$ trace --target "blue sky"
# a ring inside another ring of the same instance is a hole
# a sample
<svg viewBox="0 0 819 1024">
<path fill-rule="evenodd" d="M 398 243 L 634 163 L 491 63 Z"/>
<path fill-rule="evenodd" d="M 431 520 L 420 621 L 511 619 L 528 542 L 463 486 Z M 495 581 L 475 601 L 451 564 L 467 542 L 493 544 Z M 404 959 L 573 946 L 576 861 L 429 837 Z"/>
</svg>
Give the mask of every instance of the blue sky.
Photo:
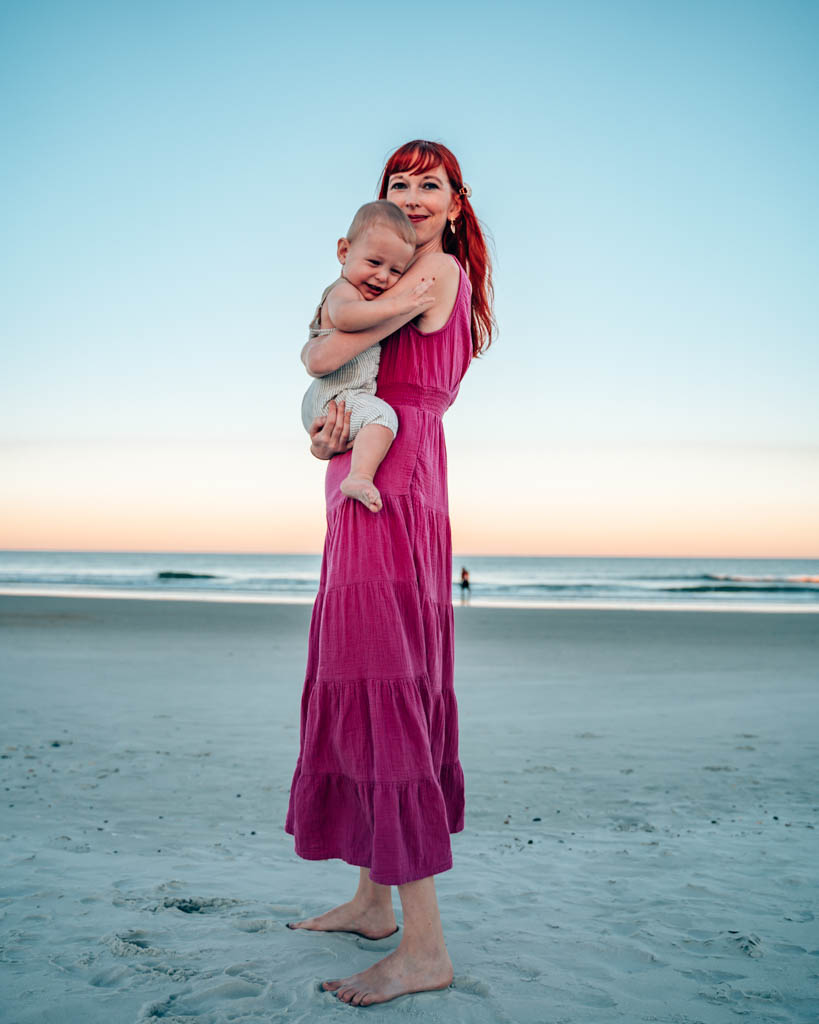
<svg viewBox="0 0 819 1024">
<path fill-rule="evenodd" d="M 292 523 L 280 495 L 307 512 L 312 532 L 297 549 L 321 546 L 321 467 L 307 456 L 298 410 L 307 379 L 297 358 L 315 301 L 336 273 L 335 242 L 360 204 L 373 197 L 383 162 L 394 147 L 414 136 L 442 140 L 456 153 L 473 191 L 473 205 L 493 235 L 499 336 L 491 351 L 472 368 L 446 421 L 453 489 L 453 523 L 476 507 L 496 525 L 490 533 L 468 532 L 474 546 L 502 547 L 520 504 L 530 511 L 530 551 L 583 554 L 600 548 L 593 521 L 566 553 L 551 511 L 598 476 L 609 500 L 644 514 L 650 480 L 666 471 L 669 502 L 696 499 L 690 535 L 662 534 L 648 553 L 730 549 L 730 528 L 708 517 L 722 477 L 738 486 L 738 510 L 767 501 L 764 517 L 746 522 L 750 535 L 797 530 L 806 556 L 819 553 L 807 516 L 819 520 L 819 364 L 818 243 L 819 6 L 813 3 L 611 3 L 282 5 L 270 3 L 7 3 L 0 16 L 2 109 L 6 140 L 3 189 L 1 451 L 10 462 L 12 521 L 36 512 L 38 531 L 11 530 L 5 546 L 72 546 L 59 528 L 60 509 L 99 505 L 99 466 L 109 466 L 126 508 L 155 497 L 157 482 L 143 467 L 165 457 L 164 491 L 186 466 L 196 477 L 231 466 L 238 502 L 224 507 L 225 523 L 235 522 L 251 496 L 282 528 L 263 543 L 274 551 Z M 512 509 L 483 497 L 501 469 L 515 478 Z M 561 476 L 562 495 L 543 487 L 548 466 L 573 462 L 579 476 Z M 162 514 L 175 523 L 194 512 L 181 492 Z M 630 469 L 616 482 L 608 467 L 626 453 Z M 674 492 L 673 462 L 691 467 Z M 761 485 L 775 475 L 777 495 Z"/>
</svg>

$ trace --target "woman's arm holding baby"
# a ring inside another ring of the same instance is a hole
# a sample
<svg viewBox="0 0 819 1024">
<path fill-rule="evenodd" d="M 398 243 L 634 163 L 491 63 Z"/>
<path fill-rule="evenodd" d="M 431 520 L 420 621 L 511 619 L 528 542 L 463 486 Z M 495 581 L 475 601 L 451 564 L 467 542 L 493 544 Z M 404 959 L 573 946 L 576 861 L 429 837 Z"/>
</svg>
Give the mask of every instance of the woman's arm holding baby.
<svg viewBox="0 0 819 1024">
<path fill-rule="evenodd" d="M 342 301 L 334 313 L 329 305 L 328 312 L 337 329 L 332 334 L 309 340 L 302 349 L 301 358 L 310 376 L 320 377 L 332 372 L 368 348 L 387 337 L 402 326 L 430 308 L 435 303 L 434 290 L 435 278 L 422 278 L 413 282 L 410 288 L 402 288 L 400 282 L 382 296 L 369 302 L 362 299 L 360 303 L 354 300 Z M 354 322 L 366 323 L 367 326 L 354 330 L 347 326 L 343 329 L 336 316 L 340 308 L 342 313 L 341 319 L 344 325 Z M 357 321 L 358 307 L 365 307 Z M 352 311 L 342 307 L 356 307 Z"/>
<path fill-rule="evenodd" d="M 394 318 L 407 314 L 418 315 L 434 301 L 430 298 L 419 303 L 418 299 L 426 293 L 433 281 L 423 282 L 410 292 L 401 293 L 394 288 L 389 289 L 375 299 L 365 300 L 357 288 L 342 280 L 329 294 L 326 301 L 326 306 L 330 321 L 334 327 L 343 332 L 356 332 L 377 326 Z"/>
</svg>

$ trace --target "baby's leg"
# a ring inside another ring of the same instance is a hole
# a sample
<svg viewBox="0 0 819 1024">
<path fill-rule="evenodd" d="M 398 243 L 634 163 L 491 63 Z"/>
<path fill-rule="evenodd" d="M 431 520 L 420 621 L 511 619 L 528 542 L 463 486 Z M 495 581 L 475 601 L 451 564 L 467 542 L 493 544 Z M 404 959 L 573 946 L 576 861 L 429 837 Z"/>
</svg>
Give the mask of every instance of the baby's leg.
<svg viewBox="0 0 819 1024">
<path fill-rule="evenodd" d="M 352 409 L 351 434 L 354 438 L 349 476 L 340 484 L 340 491 L 347 496 L 359 500 L 372 512 L 380 511 L 382 507 L 381 495 L 373 481 L 376 472 L 387 453 L 398 430 L 398 418 L 394 409 L 386 402 L 367 392 L 350 393 L 347 398 Z"/>
<path fill-rule="evenodd" d="M 393 430 L 385 426 L 371 423 L 360 428 L 353 444 L 350 473 L 340 485 L 341 492 L 347 496 L 358 499 L 372 512 L 378 512 L 382 507 L 381 495 L 373 482 L 374 475 L 387 453 L 394 438 Z"/>
</svg>

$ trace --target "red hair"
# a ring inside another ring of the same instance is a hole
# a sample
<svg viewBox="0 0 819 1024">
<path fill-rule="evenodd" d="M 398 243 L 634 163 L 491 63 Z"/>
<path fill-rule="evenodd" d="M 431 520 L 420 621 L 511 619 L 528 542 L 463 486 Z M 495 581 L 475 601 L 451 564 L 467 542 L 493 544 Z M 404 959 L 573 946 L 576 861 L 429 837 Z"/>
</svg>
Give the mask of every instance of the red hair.
<svg viewBox="0 0 819 1024">
<path fill-rule="evenodd" d="M 461 213 L 455 222 L 455 233 L 445 229 L 442 238 L 444 251 L 453 254 L 464 267 L 472 285 L 471 319 L 473 354 L 477 356 L 491 345 L 493 330 L 496 326 L 492 306 L 494 296 L 489 252 L 480 224 L 467 195 L 461 194 Z M 458 161 L 450 150 L 439 143 L 422 140 L 413 140 L 399 147 L 387 161 L 381 179 L 379 198 L 385 199 L 390 176 L 397 173 L 423 173 L 440 165 L 446 174 L 454 193 L 458 195 L 464 184 Z"/>
</svg>

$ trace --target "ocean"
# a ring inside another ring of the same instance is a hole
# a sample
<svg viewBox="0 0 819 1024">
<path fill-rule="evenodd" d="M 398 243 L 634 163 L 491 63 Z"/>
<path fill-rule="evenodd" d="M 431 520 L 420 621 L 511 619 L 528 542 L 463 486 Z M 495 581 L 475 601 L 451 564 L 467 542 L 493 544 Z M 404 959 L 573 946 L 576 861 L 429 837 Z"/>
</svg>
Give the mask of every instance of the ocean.
<svg viewBox="0 0 819 1024">
<path fill-rule="evenodd" d="M 453 603 L 461 603 L 460 574 L 464 565 L 470 573 L 471 605 L 489 607 L 554 607 L 704 610 L 819 611 L 819 560 L 549 557 L 501 557 L 458 555 L 453 561 Z M 0 552 L 0 593 L 313 603 L 319 582 L 320 555 L 254 554 L 4 551 Z"/>
</svg>

